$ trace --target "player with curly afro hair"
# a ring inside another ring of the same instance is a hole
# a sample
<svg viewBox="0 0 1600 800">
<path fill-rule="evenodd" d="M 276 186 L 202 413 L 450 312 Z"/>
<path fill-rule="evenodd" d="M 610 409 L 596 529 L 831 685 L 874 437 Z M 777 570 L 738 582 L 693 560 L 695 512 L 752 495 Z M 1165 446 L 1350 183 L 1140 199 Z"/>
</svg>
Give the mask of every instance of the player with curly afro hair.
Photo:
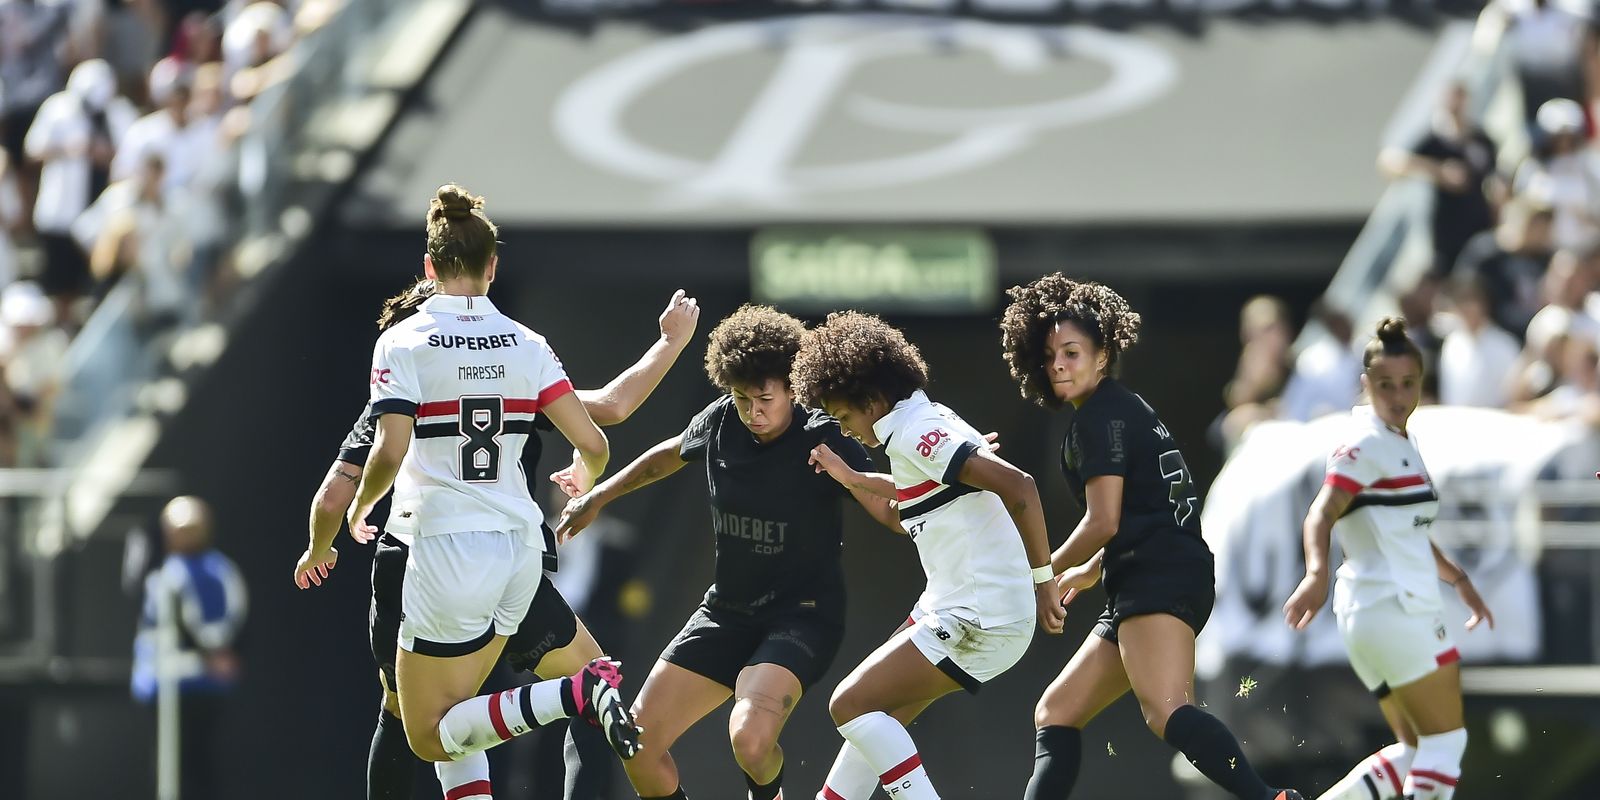
<svg viewBox="0 0 1600 800">
<path fill-rule="evenodd" d="M 1053 388 L 1055 381 L 1048 372 L 1045 354 L 1048 337 L 1061 321 L 1072 323 L 1087 336 L 1099 352 L 1105 363 L 1096 365 L 1100 373 L 1115 376 L 1120 357 L 1137 342 L 1142 319 L 1117 292 L 1099 283 L 1073 281 L 1055 272 L 1025 286 L 1014 287 L 1006 292 L 1013 302 L 1005 311 L 1001 324 L 1003 350 L 1012 377 L 1019 382 L 1023 397 L 1048 408 L 1060 408 L 1069 398 L 1058 394 Z"/>
<path fill-rule="evenodd" d="M 863 446 L 845 436 L 836 420 L 797 405 L 789 383 L 791 368 L 806 332 L 802 321 L 769 306 L 745 305 L 720 322 L 710 334 L 705 364 L 707 378 L 724 393 L 691 420 L 683 433 L 660 443 L 590 493 L 570 501 L 557 528 L 558 535 L 573 535 L 591 523 L 600 509 L 615 499 L 680 470 L 691 461 L 704 463 L 716 546 L 715 579 L 704 600 L 661 655 L 633 708 L 645 734 L 646 752 L 623 765 L 640 798 L 686 798 L 670 749 L 680 735 L 733 696 L 730 738 L 736 761 L 745 773 L 750 799 L 770 800 L 781 795 L 783 754 L 777 740 L 797 700 L 828 671 L 842 642 L 845 601 L 842 561 L 843 498 L 849 494 L 879 522 L 899 531 L 898 519 L 889 501 L 860 489 L 848 492 L 807 463 L 814 448 L 826 448 L 859 469 L 871 470 L 871 460 Z"/>
<path fill-rule="evenodd" d="M 790 379 L 805 404 L 826 409 L 850 434 L 866 444 L 886 447 L 893 475 L 863 473 L 821 445 L 813 452 L 813 463 L 847 487 L 896 499 L 903 529 L 912 536 L 928 581 L 906 624 L 853 671 L 837 688 L 828 708 L 845 742 L 826 781 L 823 796 L 866 800 L 881 782 L 894 797 L 910 800 L 937 798 L 906 725 L 935 699 L 962 688 L 973 692 L 1014 665 L 1027 649 L 1037 625 L 1059 634 L 1064 616 L 1049 567 L 1049 543 L 1039 496 L 1031 476 L 991 454 L 984 436 L 949 409 L 927 398 L 928 369 L 918 349 L 898 330 L 873 315 L 847 312 L 830 314 L 825 323 L 807 334 Z"/>
<path fill-rule="evenodd" d="M 1297 791 L 1272 789 L 1259 778 L 1224 723 L 1193 705 L 1194 640 L 1208 618 L 1215 599 L 1213 556 L 1200 535 L 1199 499 L 1179 448 L 1152 408 L 1115 378 L 1120 359 L 1138 339 L 1141 318 L 1118 293 L 1100 283 L 1074 281 L 1056 272 L 1007 292 L 1012 301 L 1001 322 L 1004 357 L 1023 397 L 1049 408 L 1074 407 L 1061 459 L 1068 485 L 1086 513 L 1067 540 L 1051 557 L 1063 606 L 1105 576 L 1109 601 L 1093 632 L 1036 704 L 1036 764 L 1024 799 L 1053 800 L 1069 796 L 1078 777 L 1083 726 L 1130 688 L 1139 701 L 1149 729 L 1179 750 L 1209 779 L 1242 800 L 1303 800 Z"/>
</svg>

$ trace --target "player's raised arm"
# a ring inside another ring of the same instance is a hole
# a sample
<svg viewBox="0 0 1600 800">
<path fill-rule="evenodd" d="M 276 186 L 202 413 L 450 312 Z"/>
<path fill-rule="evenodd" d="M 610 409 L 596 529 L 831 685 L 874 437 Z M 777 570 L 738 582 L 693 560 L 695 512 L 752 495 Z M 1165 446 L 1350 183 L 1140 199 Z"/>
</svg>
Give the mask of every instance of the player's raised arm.
<svg viewBox="0 0 1600 800">
<path fill-rule="evenodd" d="M 629 418 L 653 392 L 692 338 L 696 327 L 700 311 L 697 300 L 680 288 L 674 294 L 658 319 L 660 335 L 657 341 L 632 365 L 599 389 L 577 390 L 577 395 L 596 424 L 602 426 L 617 425 Z"/>
</svg>

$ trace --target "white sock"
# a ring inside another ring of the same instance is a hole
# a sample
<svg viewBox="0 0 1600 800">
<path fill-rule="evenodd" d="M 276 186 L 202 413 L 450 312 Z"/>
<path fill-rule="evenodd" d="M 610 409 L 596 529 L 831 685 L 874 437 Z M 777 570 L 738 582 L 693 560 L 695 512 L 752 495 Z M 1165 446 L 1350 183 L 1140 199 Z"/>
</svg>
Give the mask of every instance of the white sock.
<svg viewBox="0 0 1600 800">
<path fill-rule="evenodd" d="M 860 751 L 847 741 L 843 744 L 816 800 L 869 800 L 879 785 L 879 774 L 867 761 Z"/>
<path fill-rule="evenodd" d="M 1347 775 L 1321 796 L 1318 800 L 1371 800 L 1375 797 L 1379 800 L 1397 800 L 1401 795 L 1403 788 L 1402 783 L 1410 769 L 1417 750 L 1403 743 L 1396 743 L 1383 748 L 1362 761 Z"/>
<path fill-rule="evenodd" d="M 1416 754 L 1404 784 L 1404 794 L 1417 800 L 1451 800 L 1460 774 L 1460 764 L 1466 748 L 1468 737 L 1467 731 L 1463 728 L 1431 736 L 1419 736 Z"/>
<path fill-rule="evenodd" d="M 838 727 L 839 731 L 849 743 L 855 747 L 878 774 L 880 783 L 888 796 L 894 800 L 939 800 L 939 796 L 930 783 L 913 740 L 901 724 L 886 713 L 874 711 L 860 716 Z"/>
<path fill-rule="evenodd" d="M 526 685 L 489 695 L 480 695 L 458 703 L 445 714 L 439 725 L 439 737 L 444 750 L 455 760 L 488 749 L 534 728 L 567 717 L 562 695 L 567 679 L 557 679 Z"/>
<path fill-rule="evenodd" d="M 489 765 L 488 759 L 485 753 L 479 752 L 455 761 L 434 763 L 435 769 L 446 800 L 492 800 Z"/>
</svg>

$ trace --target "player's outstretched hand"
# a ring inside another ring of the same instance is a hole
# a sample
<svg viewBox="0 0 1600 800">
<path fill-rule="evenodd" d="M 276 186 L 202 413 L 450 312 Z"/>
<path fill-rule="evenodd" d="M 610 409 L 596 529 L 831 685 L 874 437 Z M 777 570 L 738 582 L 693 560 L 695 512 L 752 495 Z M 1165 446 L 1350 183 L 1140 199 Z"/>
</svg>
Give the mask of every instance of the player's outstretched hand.
<svg viewBox="0 0 1600 800">
<path fill-rule="evenodd" d="M 600 509 L 592 500 L 591 494 L 572 498 L 561 513 L 555 532 L 559 543 L 565 543 L 593 523 Z"/>
<path fill-rule="evenodd" d="M 842 484 L 849 485 L 847 479 L 855 471 L 847 464 L 826 444 L 819 444 L 811 450 L 807 463 L 813 466 L 817 473 L 826 473 L 831 477 Z"/>
<path fill-rule="evenodd" d="M 1283 607 L 1286 623 L 1298 630 L 1304 630 L 1311 622 L 1326 602 L 1328 589 L 1328 580 L 1326 576 L 1307 574 Z"/>
<path fill-rule="evenodd" d="M 1035 589 L 1039 624 L 1047 634 L 1062 634 L 1066 614 L 1062 598 L 1057 589 L 1055 581 L 1051 580 L 1036 584 Z"/>
<path fill-rule="evenodd" d="M 998 441 L 1000 435 L 996 432 L 991 432 L 984 435 L 988 452 L 993 453 L 998 452 L 1001 446 Z"/>
<path fill-rule="evenodd" d="M 351 506 L 347 520 L 348 526 L 352 538 L 359 543 L 366 544 L 374 540 L 379 532 L 377 526 L 368 523 L 367 519 L 373 511 L 373 505 L 369 505 L 362 507 Z"/>
<path fill-rule="evenodd" d="M 580 460 L 550 475 L 549 479 L 569 498 L 576 498 L 585 492 L 580 488 L 576 476 L 583 468 Z"/>
<path fill-rule="evenodd" d="M 299 589 L 306 589 L 313 585 L 320 586 L 323 579 L 329 578 L 329 573 L 336 565 L 338 554 L 335 548 L 330 547 L 314 552 L 310 549 L 303 553 L 296 566 L 293 580 Z"/>
<path fill-rule="evenodd" d="M 1455 588 L 1460 599 L 1473 614 L 1466 623 L 1466 627 L 1469 631 L 1474 629 L 1482 623 L 1487 622 L 1491 631 L 1495 625 L 1493 614 L 1471 581 L 1470 577 L 1464 575 L 1455 583 Z"/>
<path fill-rule="evenodd" d="M 679 289 L 674 294 L 658 319 L 661 336 L 668 344 L 681 347 L 693 336 L 700 312 L 696 298 L 688 297 L 683 289 Z"/>
</svg>

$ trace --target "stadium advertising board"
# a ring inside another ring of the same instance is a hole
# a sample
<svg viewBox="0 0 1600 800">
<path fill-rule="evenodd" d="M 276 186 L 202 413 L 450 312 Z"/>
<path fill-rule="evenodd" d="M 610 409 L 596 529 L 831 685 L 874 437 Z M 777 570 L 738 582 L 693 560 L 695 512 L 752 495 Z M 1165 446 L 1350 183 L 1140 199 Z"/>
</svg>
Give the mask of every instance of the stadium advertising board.
<svg viewBox="0 0 1600 800">
<path fill-rule="evenodd" d="M 843 308 L 885 312 L 962 313 L 982 312 L 993 308 L 997 294 L 997 274 L 993 248 L 983 232 L 971 229 L 881 229 L 837 230 L 802 228 L 785 228 L 760 231 L 751 242 L 752 294 L 759 301 L 799 312 L 822 312 Z"/>
<path fill-rule="evenodd" d="M 798 10 L 835 11 L 883 11 L 974 16 L 1001 19 L 1123 18 L 1189 20 L 1206 17 L 1236 15 L 1303 15 L 1329 19 L 1344 16 L 1370 16 L 1376 13 L 1409 14 L 1472 13 L 1482 6 L 1469 0 L 1249 0 L 720 0 L 541 0 L 540 9 L 552 16 L 672 13 L 729 14 L 791 13 Z"/>
</svg>

